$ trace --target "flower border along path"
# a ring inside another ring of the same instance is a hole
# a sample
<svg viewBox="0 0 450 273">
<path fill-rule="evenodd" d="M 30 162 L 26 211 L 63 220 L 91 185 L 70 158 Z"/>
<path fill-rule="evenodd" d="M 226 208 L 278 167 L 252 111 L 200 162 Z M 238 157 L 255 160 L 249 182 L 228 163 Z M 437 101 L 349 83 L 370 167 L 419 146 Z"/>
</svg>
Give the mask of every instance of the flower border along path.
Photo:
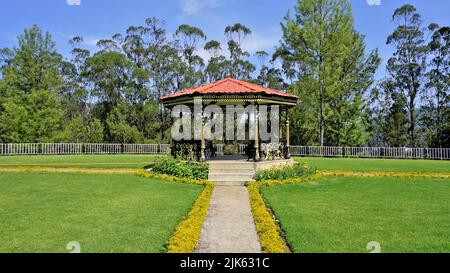
<svg viewBox="0 0 450 273">
<path fill-rule="evenodd" d="M 250 195 L 250 203 L 255 224 L 259 238 L 262 250 L 265 253 L 290 253 L 289 247 L 281 235 L 282 231 L 275 218 L 271 213 L 265 204 L 264 199 L 261 193 L 261 186 L 270 186 L 290 184 L 297 184 L 320 179 L 323 175 L 320 171 L 310 176 L 302 178 L 295 178 L 284 180 L 279 180 L 251 181 L 246 184 Z"/>
<path fill-rule="evenodd" d="M 206 217 L 209 206 L 212 193 L 214 189 L 214 184 L 207 180 L 195 180 L 186 178 L 182 178 L 161 174 L 157 174 L 143 171 L 139 173 L 140 176 L 169 182 L 203 185 L 205 187 L 204 190 L 197 199 L 188 215 L 178 224 L 167 245 L 167 249 L 169 253 L 190 253 L 194 252 L 199 241 L 203 223 Z"/>
<path fill-rule="evenodd" d="M 217 185 L 214 190 L 207 216 L 205 220 L 197 248 L 195 253 L 261 253 L 261 247 L 251 212 L 248 189 L 244 186 L 221 186 Z"/>
</svg>

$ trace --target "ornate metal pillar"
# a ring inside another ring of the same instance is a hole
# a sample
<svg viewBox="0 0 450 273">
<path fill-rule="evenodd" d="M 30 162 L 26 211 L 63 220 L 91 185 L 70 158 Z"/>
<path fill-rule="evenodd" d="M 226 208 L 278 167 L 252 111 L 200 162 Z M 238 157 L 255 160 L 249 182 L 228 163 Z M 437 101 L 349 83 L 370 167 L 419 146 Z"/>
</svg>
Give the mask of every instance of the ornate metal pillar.
<svg viewBox="0 0 450 273">
<path fill-rule="evenodd" d="M 171 127 L 169 133 L 169 145 L 170 155 L 174 158 L 178 157 L 177 156 L 177 155 L 174 144 L 173 139 L 172 132 L 173 120 L 171 116 L 170 121 L 170 123 Z M 168 108 L 170 113 L 171 111 L 172 113 L 172 108 Z M 163 106 L 161 111 L 165 108 Z"/>
<path fill-rule="evenodd" d="M 279 138 L 279 143 L 283 142 L 282 141 L 282 126 L 281 121 L 282 121 L 281 117 L 281 113 L 280 111 L 279 118 L 280 122 L 279 123 L 279 136 L 278 134 Z"/>
<path fill-rule="evenodd" d="M 259 110 L 258 105 L 256 105 L 255 116 L 255 140 L 254 144 L 255 154 L 255 161 L 259 161 L 260 160 L 259 143 Z"/>
<path fill-rule="evenodd" d="M 205 146 L 204 129 L 204 115 L 203 110 L 202 108 L 201 119 L 201 149 L 200 160 L 201 162 L 205 162 L 206 161 L 205 152 L 206 144 Z"/>
<path fill-rule="evenodd" d="M 286 107 L 286 159 L 290 159 L 291 158 L 290 151 L 290 120 L 288 110 Z"/>
</svg>

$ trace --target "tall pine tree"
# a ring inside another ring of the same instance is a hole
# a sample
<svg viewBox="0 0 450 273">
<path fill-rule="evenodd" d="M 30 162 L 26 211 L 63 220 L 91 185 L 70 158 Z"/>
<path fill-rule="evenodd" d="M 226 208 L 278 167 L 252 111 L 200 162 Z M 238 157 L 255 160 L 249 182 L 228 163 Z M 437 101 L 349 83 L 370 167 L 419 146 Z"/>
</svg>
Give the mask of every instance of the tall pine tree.
<svg viewBox="0 0 450 273">
<path fill-rule="evenodd" d="M 43 33 L 39 27 L 33 26 L 18 37 L 18 46 L 9 53 L 10 57 L 2 69 L 3 78 L 0 92 L 4 98 L 1 102 L 0 125 L 0 142 L 50 142 L 56 139 L 61 128 L 61 122 L 63 113 L 58 98 L 58 93 L 62 91 L 63 81 L 61 77 L 62 61 L 61 55 L 56 52 L 55 45 L 49 33 Z"/>
<path fill-rule="evenodd" d="M 345 0 L 299 0 L 295 8 L 295 15 L 286 15 L 285 22 L 282 26 L 283 34 L 282 43 L 275 54 L 284 62 L 283 67 L 287 77 L 294 81 L 292 91 L 300 96 L 300 103 L 293 113 L 294 129 L 297 133 L 293 134 L 298 139 L 293 139 L 293 143 L 328 145 L 361 145 L 367 140 L 364 133 L 363 106 L 363 94 L 372 85 L 374 73 L 380 62 L 377 51 L 366 55 L 364 37 L 355 31 L 350 4 Z"/>
</svg>

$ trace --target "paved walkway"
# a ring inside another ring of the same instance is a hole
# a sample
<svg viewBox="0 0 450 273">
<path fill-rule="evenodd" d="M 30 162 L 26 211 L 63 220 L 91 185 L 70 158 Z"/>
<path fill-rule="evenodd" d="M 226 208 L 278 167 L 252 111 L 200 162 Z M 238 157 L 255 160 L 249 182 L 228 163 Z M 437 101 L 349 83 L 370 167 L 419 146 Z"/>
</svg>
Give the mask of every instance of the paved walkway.
<svg viewBox="0 0 450 273">
<path fill-rule="evenodd" d="M 213 193 L 207 215 L 205 219 L 196 252 L 199 253 L 261 253 L 261 248 L 251 212 L 248 192 L 246 186 L 216 186 Z"/>
</svg>

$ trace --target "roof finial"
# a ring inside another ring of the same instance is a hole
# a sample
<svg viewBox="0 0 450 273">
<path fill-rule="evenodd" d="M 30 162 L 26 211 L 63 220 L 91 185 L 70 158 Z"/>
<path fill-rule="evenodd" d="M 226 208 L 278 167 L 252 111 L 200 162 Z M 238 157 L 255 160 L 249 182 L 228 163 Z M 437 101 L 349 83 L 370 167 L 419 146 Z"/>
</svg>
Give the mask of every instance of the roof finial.
<svg viewBox="0 0 450 273">
<path fill-rule="evenodd" d="M 232 76 L 231 72 L 228 72 L 227 74 L 227 78 L 232 78 Z"/>
</svg>

